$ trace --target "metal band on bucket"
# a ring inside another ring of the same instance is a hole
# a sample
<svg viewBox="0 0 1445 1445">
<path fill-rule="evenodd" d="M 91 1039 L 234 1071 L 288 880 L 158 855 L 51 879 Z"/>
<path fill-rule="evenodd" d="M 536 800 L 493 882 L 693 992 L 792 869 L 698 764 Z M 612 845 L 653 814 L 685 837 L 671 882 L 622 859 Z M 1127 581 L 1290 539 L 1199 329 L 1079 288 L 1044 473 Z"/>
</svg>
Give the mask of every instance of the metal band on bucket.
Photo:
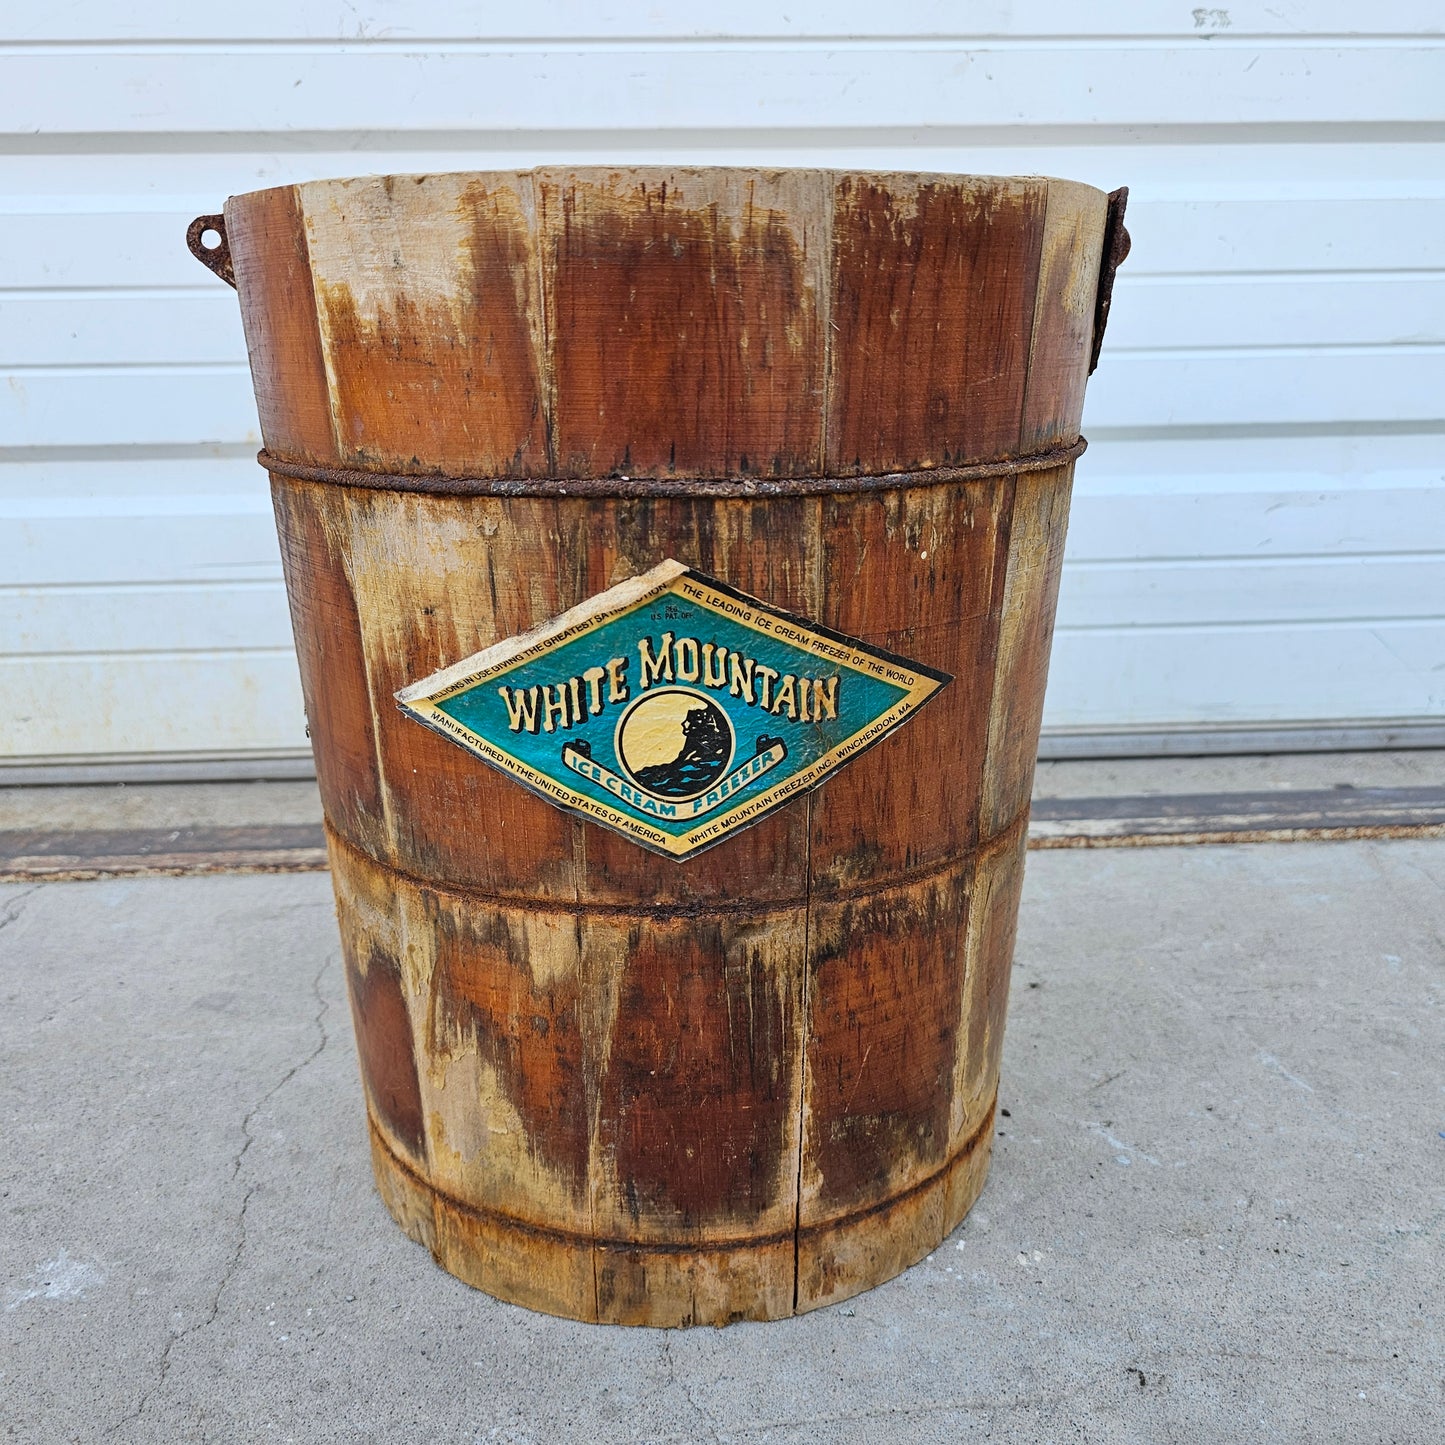
<svg viewBox="0 0 1445 1445">
<path fill-rule="evenodd" d="M 257 462 L 273 475 L 333 485 L 457 496 L 619 498 L 758 498 L 861 493 L 948 485 L 1061 468 L 1073 462 L 1088 446 L 1082 436 L 1069 445 L 1016 457 L 962 466 L 854 476 L 774 478 L 708 478 L 611 476 L 599 478 L 481 478 L 432 473 L 405 474 L 326 466 L 288 460 L 262 449 Z"/>
</svg>

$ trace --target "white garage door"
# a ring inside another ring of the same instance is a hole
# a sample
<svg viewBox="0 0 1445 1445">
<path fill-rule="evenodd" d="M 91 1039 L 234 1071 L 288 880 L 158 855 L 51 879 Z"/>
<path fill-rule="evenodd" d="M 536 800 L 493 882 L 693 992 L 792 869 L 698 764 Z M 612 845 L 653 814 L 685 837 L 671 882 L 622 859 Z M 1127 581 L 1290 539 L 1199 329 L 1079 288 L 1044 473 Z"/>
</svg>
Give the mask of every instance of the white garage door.
<svg viewBox="0 0 1445 1445">
<path fill-rule="evenodd" d="M 238 7 L 78 0 L 64 6 L 4 6 L 0 24 L 0 751 L 10 764 L 296 756 L 306 741 L 235 298 L 185 253 L 185 223 L 235 192 L 318 176 L 585 161 L 781 164 L 1056 174 L 1131 189 L 1132 256 L 1121 276 L 1104 361 L 1092 384 L 1048 711 L 1051 752 L 1214 744 L 1445 736 L 1445 18 L 1437 0 L 1278 0 L 1216 8 L 1147 2 L 731 4 L 704 13 L 680 0 L 480 6 L 453 0 L 259 0 Z"/>
</svg>

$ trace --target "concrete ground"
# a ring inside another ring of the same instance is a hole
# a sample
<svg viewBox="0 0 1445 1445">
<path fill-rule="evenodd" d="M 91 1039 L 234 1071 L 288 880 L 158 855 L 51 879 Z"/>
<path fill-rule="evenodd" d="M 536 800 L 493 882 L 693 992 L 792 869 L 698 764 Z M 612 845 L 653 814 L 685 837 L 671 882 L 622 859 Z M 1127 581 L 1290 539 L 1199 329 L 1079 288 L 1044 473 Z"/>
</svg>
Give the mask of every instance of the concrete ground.
<svg viewBox="0 0 1445 1445">
<path fill-rule="evenodd" d="M 1445 840 L 1034 852 L 1028 863 L 992 1178 L 968 1221 L 927 1262 L 852 1302 L 788 1322 L 666 1333 L 573 1325 L 498 1303 L 443 1274 L 393 1225 L 373 1191 L 327 877 L 319 875 L 139 879 L 0 887 L 0 1427 L 19 1442 L 736 1442 L 1045 1442 L 1352 1441 L 1431 1445 L 1445 1435 Z"/>
</svg>

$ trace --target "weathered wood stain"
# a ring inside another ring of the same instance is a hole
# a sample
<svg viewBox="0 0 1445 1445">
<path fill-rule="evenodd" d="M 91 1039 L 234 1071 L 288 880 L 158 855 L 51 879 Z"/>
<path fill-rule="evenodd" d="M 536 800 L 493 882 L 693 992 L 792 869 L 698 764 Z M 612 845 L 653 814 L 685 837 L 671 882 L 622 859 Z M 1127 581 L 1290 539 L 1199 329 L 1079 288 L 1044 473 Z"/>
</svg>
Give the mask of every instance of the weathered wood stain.
<svg viewBox="0 0 1445 1445">
<path fill-rule="evenodd" d="M 819 339 L 821 270 L 827 252 L 827 217 L 814 206 L 815 174 L 645 171 L 598 181 L 576 173 L 542 173 L 538 187 L 548 325 L 554 367 L 553 450 L 558 475 L 589 477 L 621 472 L 639 476 L 790 476 L 815 474 L 821 445 L 824 349 Z"/>
<path fill-rule="evenodd" d="M 815 901 L 810 917 L 805 1158 L 800 1219 L 805 1225 L 870 1208 L 933 1173 L 946 1161 L 964 967 L 963 947 L 967 913 L 967 862 L 934 877 L 838 902 Z"/>
<path fill-rule="evenodd" d="M 370 1099 L 379 1116 L 416 1159 L 424 1157 L 424 1120 L 408 1010 L 397 962 L 373 945 L 363 967 L 357 967 L 348 951 L 347 977 L 362 1073 Z"/>
<path fill-rule="evenodd" d="M 1046 179 L 557 167 L 534 172 L 317 183 L 233 198 L 225 213 L 253 365 L 330 848 L 380 1191 L 398 1221 L 450 1271 L 499 1296 L 578 1319 L 668 1325 L 779 1317 L 843 1298 L 892 1275 L 932 1249 L 975 1199 L 987 1169 L 1030 791 L 1072 473 L 1068 454 L 1017 467 L 1008 461 L 1077 442 L 1106 204 L 1094 189 Z M 776 605 L 953 675 L 940 699 L 826 783 L 682 865 L 656 858 L 614 833 L 569 816 L 399 713 L 392 694 L 424 675 L 547 619 L 672 556 Z M 785 486 L 782 495 L 690 495 L 689 478 Z M 863 478 L 854 491 L 786 493 L 814 477 Z M 1000 461 L 989 475 L 955 477 L 941 469 Z M 568 480 L 585 480 L 604 495 L 567 495 Z"/>
<path fill-rule="evenodd" d="M 435 932 L 436 960 L 431 986 L 427 1035 L 431 1056 L 440 1059 L 470 1053 L 495 1076 L 499 1090 L 514 1110 L 529 1149 L 582 1200 L 588 1195 L 590 1122 L 583 1082 L 583 1048 L 579 1016 L 580 971 L 576 967 L 575 933 L 564 920 L 553 920 L 573 966 L 540 973 L 535 969 L 536 951 L 524 919 L 502 911 L 466 909 L 428 895 L 427 918 Z"/>
<path fill-rule="evenodd" d="M 1041 180 L 970 181 L 916 176 L 841 177 L 834 206 L 834 265 L 827 468 L 832 473 L 922 469 L 1010 455 L 1017 449 L 1049 183 Z"/>
<path fill-rule="evenodd" d="M 794 1209 L 801 932 L 788 921 L 722 919 L 631 924 L 621 974 L 617 1014 L 622 1022 L 600 1083 L 598 1223 L 606 1234 L 664 1240 L 742 1237 L 788 1226 Z"/>
</svg>

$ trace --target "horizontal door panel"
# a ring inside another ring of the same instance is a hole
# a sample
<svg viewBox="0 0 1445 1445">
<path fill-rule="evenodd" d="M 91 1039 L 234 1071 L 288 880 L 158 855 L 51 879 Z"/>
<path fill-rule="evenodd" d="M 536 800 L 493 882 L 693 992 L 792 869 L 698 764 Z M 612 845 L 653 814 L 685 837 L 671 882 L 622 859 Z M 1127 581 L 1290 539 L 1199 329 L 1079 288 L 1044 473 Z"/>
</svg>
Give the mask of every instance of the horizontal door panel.
<svg viewBox="0 0 1445 1445">
<path fill-rule="evenodd" d="M 1198 44 L 1078 47 L 1065 41 L 1019 47 L 951 42 L 915 47 L 849 45 L 794 48 L 733 43 L 658 51 L 644 47 L 474 49 L 421 43 L 411 49 L 354 46 L 343 53 L 314 47 L 174 50 L 0 50 L 0 134 L 24 137 L 95 133 L 198 134 L 374 131 L 379 123 L 377 97 L 394 97 L 381 122 L 391 132 L 878 126 L 1158 126 L 1218 123 L 1222 101 L 1231 124 L 1430 123 L 1445 118 L 1445 50 L 1410 42 L 1327 42 L 1218 47 Z"/>
<path fill-rule="evenodd" d="M 1162 6 L 1155 0 L 1113 0 L 1106 6 L 1080 6 L 1076 0 L 1031 0 L 1027 5 L 985 0 L 961 7 L 953 0 L 901 0 L 882 8 L 871 0 L 810 0 L 781 7 L 769 0 L 733 0 L 725 7 L 702 7 L 680 0 L 649 4 L 556 2 L 525 7 L 478 6 L 465 0 L 259 0 L 231 11 L 179 6 L 121 6 L 114 0 L 72 0 L 63 6 L 11 8 L 0 14 L 0 41 L 204 41 L 301 39 L 410 44 L 418 37 L 483 44 L 499 40 L 596 38 L 605 41 L 643 37 L 666 39 L 723 36 L 796 38 L 813 37 L 1111 37 L 1160 36 L 1218 43 L 1258 36 L 1443 33 L 1440 12 L 1430 0 L 1384 0 L 1365 11 L 1347 0 L 1246 0 L 1223 9 Z"/>
<path fill-rule="evenodd" d="M 1051 728 L 1155 726 L 1445 716 L 1445 616 L 1438 620 L 1346 625 L 1289 625 L 1207 629 L 1075 630 L 1065 627 L 1056 632 L 1044 721 Z"/>
<path fill-rule="evenodd" d="M 203 651 L 290 647 L 292 635 L 284 588 L 277 580 L 254 584 L 233 583 L 31 588 L 0 587 L 0 650 L 9 655 L 120 654 L 165 651 Z"/>
<path fill-rule="evenodd" d="M 305 748 L 307 743 L 297 664 L 290 649 L 267 652 L 218 652 L 206 654 L 150 654 L 119 658 L 96 656 L 0 659 L 0 756 L 9 757 L 130 753 L 219 752 Z"/>
</svg>

